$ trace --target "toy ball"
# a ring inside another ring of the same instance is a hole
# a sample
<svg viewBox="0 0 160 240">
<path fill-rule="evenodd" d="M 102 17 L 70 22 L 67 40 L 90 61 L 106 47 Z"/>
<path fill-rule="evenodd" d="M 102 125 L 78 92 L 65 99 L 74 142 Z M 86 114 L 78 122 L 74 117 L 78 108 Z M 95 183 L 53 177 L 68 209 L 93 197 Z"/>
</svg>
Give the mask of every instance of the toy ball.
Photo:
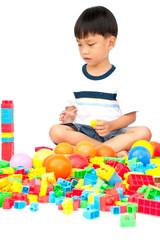
<svg viewBox="0 0 160 240">
<path fill-rule="evenodd" d="M 116 154 L 114 150 L 110 147 L 105 145 L 102 145 L 96 148 L 96 156 L 101 157 L 116 157 Z"/>
<path fill-rule="evenodd" d="M 71 161 L 72 167 L 72 168 L 76 168 L 83 169 L 88 166 L 88 162 L 86 158 L 87 157 L 82 156 L 84 155 L 78 154 L 72 154 L 67 158 Z"/>
<path fill-rule="evenodd" d="M 51 172 L 55 172 L 54 173 L 56 179 L 60 178 L 64 178 L 64 179 L 68 177 L 70 174 L 72 169 L 72 165 L 69 159 L 63 155 L 61 154 L 55 154 L 51 155 L 48 159 L 46 163 L 46 171 L 47 173 Z"/>
<path fill-rule="evenodd" d="M 63 143 L 60 143 L 56 146 L 54 150 L 55 154 L 70 154 L 74 153 L 74 149 L 72 145 L 66 142 L 61 142 Z"/>
<path fill-rule="evenodd" d="M 152 158 L 153 154 L 153 148 L 150 142 L 143 140 L 138 140 L 140 141 L 136 141 L 132 146 L 132 148 L 136 146 L 141 146 L 146 147 L 149 151 L 151 155 Z"/>
<path fill-rule="evenodd" d="M 46 157 L 54 153 L 54 152 L 48 149 L 42 149 L 38 151 L 37 151 L 34 156 L 32 160 L 33 164 L 34 169 L 35 168 L 39 168 L 42 167 L 43 162 Z"/>
<path fill-rule="evenodd" d="M 156 152 L 155 151 L 156 147 L 158 144 L 158 142 L 152 141 L 150 141 L 151 146 L 152 144 L 153 149 L 153 153 L 152 157 L 156 157 Z M 159 151 L 159 155 L 160 157 L 160 153 Z M 158 150 L 158 147 L 157 148 Z M 157 150 L 156 149 L 156 151 L 157 151 Z"/>
<path fill-rule="evenodd" d="M 142 164 L 145 165 L 149 164 L 151 159 L 151 155 L 148 149 L 142 146 L 136 146 L 132 148 L 129 152 L 128 156 L 128 160 L 130 160 L 135 157 L 137 157 L 139 162 L 140 162 L 144 163 Z"/>
<path fill-rule="evenodd" d="M 80 142 L 75 146 L 74 153 L 80 154 L 86 157 L 87 156 L 94 157 L 96 153 L 96 151 L 95 146 L 91 143 L 87 141 L 82 141 Z"/>
<path fill-rule="evenodd" d="M 154 157 L 160 157 L 160 143 L 158 143 L 155 148 L 154 153 Z"/>
<path fill-rule="evenodd" d="M 27 154 L 21 153 L 15 153 L 17 154 L 13 155 L 10 161 L 10 166 L 13 167 L 17 168 L 19 166 L 23 166 L 23 167 L 28 169 L 32 168 L 32 159 Z"/>
</svg>

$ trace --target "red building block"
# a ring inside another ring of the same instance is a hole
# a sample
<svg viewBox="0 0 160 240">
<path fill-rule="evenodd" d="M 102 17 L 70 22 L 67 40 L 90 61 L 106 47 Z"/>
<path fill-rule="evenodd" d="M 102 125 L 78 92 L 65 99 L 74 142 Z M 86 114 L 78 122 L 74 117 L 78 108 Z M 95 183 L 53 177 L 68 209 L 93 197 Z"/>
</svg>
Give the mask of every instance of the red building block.
<svg viewBox="0 0 160 240">
<path fill-rule="evenodd" d="M 1 143 L 1 157 L 3 160 L 10 161 L 11 158 L 14 154 L 14 142 L 5 142 Z"/>
<path fill-rule="evenodd" d="M 72 203 L 76 203 L 79 209 L 80 207 L 80 205 L 81 199 L 74 199 L 74 202 Z"/>
<path fill-rule="evenodd" d="M 100 211 L 110 211 L 110 207 L 115 205 L 115 201 L 114 197 L 110 194 L 106 194 L 106 195 L 100 197 Z"/>
<path fill-rule="evenodd" d="M 110 166 L 114 168 L 116 168 L 116 166 L 117 166 L 119 162 L 117 161 L 110 160 L 106 160 L 105 163 L 105 164 Z"/>
<path fill-rule="evenodd" d="M 155 186 L 155 185 L 154 181 L 153 176 L 149 175 L 131 174 L 130 174 L 128 178 L 127 182 L 129 185 L 129 190 L 137 191 L 138 188 L 144 186 L 142 185 L 146 185 L 148 186 L 149 184 Z"/>
<path fill-rule="evenodd" d="M 9 133 L 14 132 L 14 123 L 1 123 L 1 132 L 4 133 Z"/>
<path fill-rule="evenodd" d="M 144 199 L 140 198 L 139 200 L 138 198 L 138 211 L 139 213 L 143 213 L 151 215 L 160 216 L 160 201 L 157 201 L 148 199 Z"/>
<path fill-rule="evenodd" d="M 130 172 L 130 170 L 127 166 L 120 162 L 119 162 L 116 167 L 115 170 L 119 176 L 123 179 L 124 179 L 124 174 Z"/>
<path fill-rule="evenodd" d="M 2 208 L 5 209 L 11 209 L 14 204 L 14 202 L 10 197 L 6 197 L 4 200 L 3 205 L 2 203 Z"/>
<path fill-rule="evenodd" d="M 41 203 L 49 203 L 49 196 L 41 196 L 43 197 L 38 197 L 38 202 Z"/>
<path fill-rule="evenodd" d="M 79 203 L 75 201 L 73 203 L 73 211 L 78 211 L 79 205 Z"/>
<path fill-rule="evenodd" d="M 144 194 L 140 193 L 135 192 L 137 193 L 134 194 L 129 196 L 128 198 L 128 202 L 137 203 L 138 203 L 139 198 L 144 198 Z"/>
<path fill-rule="evenodd" d="M 39 195 L 41 184 L 41 180 L 39 179 L 32 179 L 30 183 L 29 194 L 38 195 Z"/>
<path fill-rule="evenodd" d="M 58 210 L 62 211 L 63 209 L 62 204 L 58 204 Z"/>
<path fill-rule="evenodd" d="M 114 197 L 114 201 L 120 201 L 120 197 L 119 194 L 115 188 L 110 188 L 104 191 L 106 192 L 103 193 L 108 194 L 109 194 L 113 196 Z"/>
<path fill-rule="evenodd" d="M 48 185 L 46 195 L 49 196 L 49 192 L 52 191 L 53 191 L 53 183 L 52 182 L 48 182 Z"/>
<path fill-rule="evenodd" d="M 13 108 L 14 106 L 13 101 L 11 100 L 3 100 L 1 106 L 1 108 Z"/>
<path fill-rule="evenodd" d="M 12 194 L 12 200 L 15 201 L 19 200 L 22 201 L 26 201 L 27 205 L 29 205 L 29 199 L 27 198 L 27 194 L 20 193 L 14 192 Z"/>
<path fill-rule="evenodd" d="M 85 189 L 77 188 L 73 188 L 72 191 L 72 196 L 81 196 L 81 195 L 84 190 Z"/>
<path fill-rule="evenodd" d="M 65 197 L 71 198 L 72 197 L 72 193 L 70 192 L 66 192 L 65 195 Z"/>
</svg>

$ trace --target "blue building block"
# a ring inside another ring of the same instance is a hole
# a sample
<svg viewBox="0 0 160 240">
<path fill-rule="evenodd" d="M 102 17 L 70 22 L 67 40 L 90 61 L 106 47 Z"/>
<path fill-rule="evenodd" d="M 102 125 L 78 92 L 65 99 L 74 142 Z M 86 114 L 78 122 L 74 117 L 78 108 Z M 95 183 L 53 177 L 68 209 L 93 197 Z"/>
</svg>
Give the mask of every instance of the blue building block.
<svg viewBox="0 0 160 240">
<path fill-rule="evenodd" d="M 122 182 L 122 179 L 120 177 L 117 173 L 118 172 L 114 172 L 113 174 L 107 182 L 110 186 L 114 186 L 116 182 Z"/>
<path fill-rule="evenodd" d="M 121 188 L 116 188 L 116 189 L 119 194 L 121 200 L 123 197 L 123 189 Z"/>
<path fill-rule="evenodd" d="M 97 209 L 95 205 L 96 204 L 88 204 L 86 208 L 87 211 L 93 209 Z"/>
<path fill-rule="evenodd" d="M 151 163 L 144 166 L 143 163 L 139 162 L 137 163 L 133 163 L 131 169 L 131 171 L 137 172 L 141 172 L 145 174 L 147 173 L 144 171 L 152 169 L 157 168 L 156 164 L 155 163 Z"/>
<path fill-rule="evenodd" d="M 55 203 L 55 197 L 56 199 L 55 195 L 55 192 L 54 191 L 50 191 L 49 194 L 49 203 Z"/>
<path fill-rule="evenodd" d="M 55 198 L 55 204 L 57 205 L 62 203 L 64 198 L 66 197 L 63 196 L 59 196 L 61 197 Z"/>
<path fill-rule="evenodd" d="M 99 195 L 95 195 L 94 198 L 94 204 L 96 209 L 100 209 L 100 197 L 106 195 L 104 194 L 97 194 Z"/>
<path fill-rule="evenodd" d="M 71 187 L 72 189 L 76 187 L 75 186 L 79 183 L 78 182 L 76 179 L 72 179 L 71 183 Z"/>
<path fill-rule="evenodd" d="M 14 109 L 12 108 L 1 108 L 1 115 L 6 114 L 8 114 L 13 115 Z"/>
<path fill-rule="evenodd" d="M 110 209 L 111 213 L 115 215 L 121 214 L 120 213 L 120 206 L 111 206 Z"/>
<path fill-rule="evenodd" d="M 156 195 L 154 196 L 154 200 L 159 201 L 160 201 L 160 196 Z"/>
<path fill-rule="evenodd" d="M 89 184 L 94 185 L 95 185 L 98 179 L 98 178 L 97 174 L 93 173 L 88 174 L 90 173 L 86 173 L 85 177 L 84 175 L 83 183 L 84 187 L 86 185 L 91 185 Z"/>
<path fill-rule="evenodd" d="M 83 216 L 87 219 L 94 219 L 99 217 L 100 215 L 100 211 L 97 209 L 90 209 L 92 210 L 85 211 L 83 212 Z"/>
<path fill-rule="evenodd" d="M 14 137 L 10 138 L 1 138 L 1 142 L 3 143 L 4 142 L 14 142 Z"/>
<path fill-rule="evenodd" d="M 14 204 L 14 208 L 17 209 L 22 209 L 27 205 L 26 202 L 27 201 L 15 201 Z"/>
<path fill-rule="evenodd" d="M 34 212 L 39 210 L 39 202 L 32 202 L 30 205 L 30 211 Z"/>
<path fill-rule="evenodd" d="M 95 192 L 96 191 L 84 190 L 81 195 L 81 200 L 88 200 L 88 195 Z"/>
<path fill-rule="evenodd" d="M 27 186 L 23 185 L 22 190 L 21 192 L 25 194 L 28 194 L 30 186 L 28 184 Z"/>
</svg>

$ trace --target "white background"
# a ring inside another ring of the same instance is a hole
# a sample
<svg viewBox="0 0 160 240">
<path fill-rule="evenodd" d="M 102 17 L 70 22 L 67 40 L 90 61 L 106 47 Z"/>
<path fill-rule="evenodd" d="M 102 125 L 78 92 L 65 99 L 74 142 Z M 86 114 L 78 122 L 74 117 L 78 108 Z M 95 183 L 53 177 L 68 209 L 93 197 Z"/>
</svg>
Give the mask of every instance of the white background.
<svg viewBox="0 0 160 240">
<path fill-rule="evenodd" d="M 26 0 L 0 0 L 0 101 L 10 99 L 14 100 L 15 110 L 15 152 L 21 152 L 29 154 L 32 158 L 35 146 L 44 146 L 53 147 L 53 144 L 49 138 L 48 131 L 52 124 L 58 122 L 58 116 L 64 106 L 63 103 L 67 89 L 70 84 L 70 71 L 76 71 L 83 63 L 78 52 L 77 44 L 74 37 L 73 30 L 75 22 L 80 14 L 84 9 L 92 6 L 101 5 L 105 6 L 113 12 L 117 20 L 119 28 L 119 32 L 115 49 L 110 53 L 110 61 L 116 66 L 120 67 L 126 77 L 126 83 L 134 94 L 134 101 L 139 104 L 139 113 L 137 119 L 137 124 L 149 126 L 153 135 L 152 140 L 160 142 L 159 129 L 160 116 L 159 111 L 159 81 L 160 77 L 159 68 L 160 39 L 159 28 L 160 19 L 159 10 L 159 0 L 130 0 L 92 0 L 82 1 Z M 30 214 L 28 209 L 22 212 L 27 214 L 20 225 L 25 232 L 25 234 L 29 234 L 32 227 L 36 233 L 39 224 L 40 230 L 38 230 L 36 239 L 50 235 L 41 234 L 41 231 L 47 231 L 47 224 L 49 224 L 49 233 L 54 237 L 56 229 L 63 238 L 66 232 L 70 232 L 70 238 L 87 239 L 83 230 L 88 229 L 87 237 L 99 236 L 108 239 L 108 233 L 111 233 L 119 239 L 122 234 L 128 237 L 145 236 L 153 236 L 160 222 L 159 218 L 143 215 L 137 215 L 137 228 L 132 230 L 120 229 L 117 216 L 111 216 L 111 214 L 104 215 L 99 220 L 87 221 L 82 217 L 82 213 L 69 216 L 69 218 L 61 216 L 57 209 L 54 211 L 43 210 L 34 215 Z M 0 221 L 4 217 L 3 225 L 7 224 L 8 218 L 11 230 L 18 228 L 17 224 L 21 218 L 21 213 L 18 214 L 14 211 L 7 213 L 0 212 Z M 60 216 L 55 222 L 56 214 Z M 4 227 L 5 231 L 9 228 Z M 33 220 L 35 216 L 35 223 Z"/>
</svg>

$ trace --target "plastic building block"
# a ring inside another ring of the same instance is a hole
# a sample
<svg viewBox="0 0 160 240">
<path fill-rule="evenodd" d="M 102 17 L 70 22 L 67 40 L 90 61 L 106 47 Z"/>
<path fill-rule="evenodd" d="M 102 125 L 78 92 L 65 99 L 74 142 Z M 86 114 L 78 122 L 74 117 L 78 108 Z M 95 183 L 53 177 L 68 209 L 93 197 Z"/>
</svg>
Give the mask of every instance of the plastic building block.
<svg viewBox="0 0 160 240">
<path fill-rule="evenodd" d="M 32 202 L 30 205 L 30 211 L 33 212 L 40 210 L 39 209 L 39 203 L 37 202 Z"/>
<path fill-rule="evenodd" d="M 49 193 L 49 203 L 55 203 L 55 192 L 51 191 Z"/>
<path fill-rule="evenodd" d="M 9 197 L 5 197 L 3 204 L 2 203 L 2 208 L 5 209 L 11 209 L 13 205 L 13 200 Z"/>
<path fill-rule="evenodd" d="M 135 214 L 121 214 L 120 217 L 120 227 L 135 227 L 136 225 L 136 219 Z"/>
<path fill-rule="evenodd" d="M 14 208 L 17 209 L 24 209 L 22 208 L 26 207 L 27 203 L 26 205 L 26 201 L 14 201 Z"/>
<path fill-rule="evenodd" d="M 111 213 L 115 215 L 121 214 L 120 213 L 120 206 L 111 206 L 110 209 Z"/>
<path fill-rule="evenodd" d="M 144 199 L 140 198 L 139 200 L 138 198 L 138 211 L 139 213 L 143 213 L 151 215 L 160 216 L 160 201 L 152 200 L 148 199 Z"/>
<path fill-rule="evenodd" d="M 86 208 L 88 203 L 88 201 L 86 200 L 81 200 L 80 204 L 80 208 Z"/>
<path fill-rule="evenodd" d="M 29 190 L 29 185 L 27 186 L 23 186 L 22 189 L 22 193 L 28 194 Z"/>
<path fill-rule="evenodd" d="M 39 196 L 38 198 L 38 202 L 41 203 L 49 203 L 49 196 Z"/>
<path fill-rule="evenodd" d="M 100 197 L 100 211 L 110 211 L 110 207 L 115 205 L 115 201 L 114 197 L 110 194 L 106 194 L 106 195 Z"/>
<path fill-rule="evenodd" d="M 86 219 L 91 219 L 89 220 L 94 219 L 100 217 L 100 211 L 97 209 L 90 209 L 92 210 L 85 211 L 84 210 L 83 215 Z"/>
<path fill-rule="evenodd" d="M 62 203 L 63 211 L 64 214 L 71 214 L 73 211 L 73 203 L 71 198 L 64 198 Z"/>
<path fill-rule="evenodd" d="M 134 203 L 127 203 L 127 212 L 130 213 L 137 213 L 138 208 L 138 204 Z"/>
<path fill-rule="evenodd" d="M 160 188 L 154 187 L 156 186 L 149 185 L 148 186 L 145 193 L 144 198 L 150 199 L 154 199 L 154 196 L 160 196 Z"/>
<path fill-rule="evenodd" d="M 6 168 L 10 166 L 9 162 L 4 160 L 0 160 L 0 168 Z"/>
<path fill-rule="evenodd" d="M 84 190 L 85 189 L 75 188 L 73 189 L 72 190 L 72 196 L 81 196 L 81 195 Z"/>
<path fill-rule="evenodd" d="M 155 185 L 153 177 L 149 175 L 134 174 L 130 174 L 128 178 L 127 182 L 129 185 L 129 189 L 132 190 L 138 191 L 137 190 L 138 188 L 144 186 L 142 185 L 147 185 L 148 187 L 149 183 L 151 185 Z"/>
<path fill-rule="evenodd" d="M 86 185 L 92 184 L 90 185 L 95 185 L 97 181 L 98 177 L 96 174 L 88 173 L 86 173 L 84 177 L 83 183 L 84 187 Z"/>
</svg>

